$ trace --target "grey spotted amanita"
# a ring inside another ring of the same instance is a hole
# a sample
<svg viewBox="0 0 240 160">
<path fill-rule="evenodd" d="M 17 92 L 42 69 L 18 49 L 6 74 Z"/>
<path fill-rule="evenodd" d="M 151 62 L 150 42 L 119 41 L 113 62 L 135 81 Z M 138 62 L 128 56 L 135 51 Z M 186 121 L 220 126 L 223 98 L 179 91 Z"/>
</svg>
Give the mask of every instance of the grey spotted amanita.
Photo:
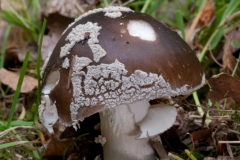
<svg viewBox="0 0 240 160">
<path fill-rule="evenodd" d="M 164 24 L 145 14 L 137 13 L 125 7 L 114 7 L 110 7 L 92 10 L 82 15 L 78 18 L 66 29 L 52 53 L 48 57 L 44 65 L 42 75 L 42 100 L 39 109 L 40 120 L 49 131 L 50 133 L 54 133 L 53 126 L 58 120 L 64 125 L 69 126 L 79 127 L 78 122 L 95 113 L 100 113 L 102 135 L 106 137 L 107 142 L 104 145 L 104 160 L 129 159 L 155 159 L 154 151 L 148 142 L 149 138 L 163 132 L 172 126 L 175 120 L 177 113 L 175 108 L 171 106 L 161 105 L 156 105 L 150 106 L 149 101 L 154 99 L 188 94 L 200 88 L 205 83 L 205 75 L 197 58 L 191 48 L 173 31 Z"/>
</svg>

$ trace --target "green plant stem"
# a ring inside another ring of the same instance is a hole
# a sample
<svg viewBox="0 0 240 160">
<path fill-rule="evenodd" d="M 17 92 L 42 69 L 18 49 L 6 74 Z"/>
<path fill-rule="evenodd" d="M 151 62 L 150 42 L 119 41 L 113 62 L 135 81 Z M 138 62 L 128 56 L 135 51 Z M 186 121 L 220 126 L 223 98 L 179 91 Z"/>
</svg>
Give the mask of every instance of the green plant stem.
<svg viewBox="0 0 240 160">
<path fill-rule="evenodd" d="M 237 60 L 237 62 L 232 73 L 232 76 L 233 78 L 238 68 L 240 59 L 240 53 L 239 56 Z"/>
<path fill-rule="evenodd" d="M 23 144 L 29 143 L 29 141 L 18 141 L 14 142 L 4 143 L 0 145 L 0 150 L 15 146 Z"/>
<path fill-rule="evenodd" d="M 185 153 L 188 155 L 191 160 L 197 160 L 194 156 L 189 150 L 185 149 Z"/>
<path fill-rule="evenodd" d="M 33 122 L 29 122 L 20 120 L 14 120 L 16 121 L 11 121 L 11 126 L 9 127 L 22 126 L 32 126 L 35 124 Z M 6 126 L 6 122 L 4 121 L 0 121 L 0 125 L 2 126 Z"/>
<path fill-rule="evenodd" d="M 183 160 L 183 159 L 169 152 L 168 155 L 170 157 L 176 160 Z"/>
<path fill-rule="evenodd" d="M 105 8 L 107 5 L 108 7 L 108 0 L 103 0 Z"/>
<path fill-rule="evenodd" d="M 12 23 L 11 25 L 10 23 L 6 29 L 3 39 L 1 53 L 0 68 L 3 68 L 4 67 L 4 63 L 6 51 L 6 48 L 8 37 L 12 27 Z"/>
<path fill-rule="evenodd" d="M 197 91 L 193 92 L 193 96 L 195 103 L 195 104 L 197 107 L 198 112 L 200 116 L 203 116 L 204 114 L 204 112 L 202 108 L 201 107 L 201 106 L 198 96 L 197 92 L 195 92 Z"/>
<path fill-rule="evenodd" d="M 143 7 L 141 11 L 141 13 L 146 13 L 146 11 L 148 7 L 150 4 L 151 0 L 146 0 Z"/>
<path fill-rule="evenodd" d="M 8 128 L 10 127 L 13 117 L 16 105 L 17 104 L 20 93 L 21 88 L 25 73 L 27 67 L 30 54 L 30 53 L 31 52 L 27 51 L 24 61 L 22 68 L 20 72 L 20 74 L 16 90 L 14 96 L 13 102 L 11 108 L 8 120 L 7 127 Z"/>
<path fill-rule="evenodd" d="M 202 108 L 201 107 L 199 99 L 197 92 L 196 90 L 193 94 L 193 96 L 195 103 L 197 107 L 198 112 L 200 115 L 201 116 L 205 115 L 204 114 L 204 112 Z M 202 12 L 203 8 L 204 9 L 206 2 L 206 0 L 203 0 L 201 4 L 198 12 Z M 199 61 L 201 62 L 200 59 Z M 188 38 L 188 35 L 187 36 Z"/>
<path fill-rule="evenodd" d="M 41 52 L 43 37 L 45 30 L 47 22 L 47 21 L 45 18 L 43 22 L 40 38 L 39 41 L 38 50 L 37 65 L 37 75 L 38 81 L 37 96 L 37 107 L 40 103 L 40 99 L 41 93 L 40 94 L 41 90 L 41 86 L 40 79 L 41 79 L 40 74 L 40 68 L 41 56 Z"/>
<path fill-rule="evenodd" d="M 199 61 L 202 62 L 205 55 L 212 40 L 215 36 L 216 35 L 218 30 L 214 32 L 209 39 L 203 49 L 199 57 Z"/>
<path fill-rule="evenodd" d="M 180 29 L 182 36 L 183 39 L 186 40 L 185 37 L 185 29 L 183 19 L 182 12 L 179 10 L 178 9 L 175 13 L 176 20 L 178 25 L 179 30 Z"/>
</svg>

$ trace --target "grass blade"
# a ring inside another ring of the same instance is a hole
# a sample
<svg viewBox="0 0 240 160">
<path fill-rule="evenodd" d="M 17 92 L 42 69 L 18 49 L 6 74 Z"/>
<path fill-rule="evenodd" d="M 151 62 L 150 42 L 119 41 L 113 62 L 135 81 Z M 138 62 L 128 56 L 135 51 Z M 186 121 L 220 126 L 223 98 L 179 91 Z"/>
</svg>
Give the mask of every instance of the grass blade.
<svg viewBox="0 0 240 160">
<path fill-rule="evenodd" d="M 4 67 L 4 63 L 6 51 L 6 48 L 8 37 L 12 27 L 12 24 L 10 24 L 6 29 L 3 40 L 2 45 L 0 61 L 0 68 L 3 68 Z"/>
<path fill-rule="evenodd" d="M 47 21 L 45 18 L 43 22 L 40 38 L 39 41 L 38 50 L 37 65 L 37 75 L 38 81 L 37 96 L 37 107 L 40 103 L 41 89 L 40 78 L 41 80 L 40 73 L 40 68 L 41 56 L 41 52 L 43 37 L 45 30 Z"/>
<path fill-rule="evenodd" d="M 175 15 L 178 27 L 180 29 L 182 36 L 182 37 L 185 41 L 185 29 L 183 19 L 182 12 L 179 10 L 178 9 L 175 13 Z"/>
<path fill-rule="evenodd" d="M 146 0 L 143 7 L 141 11 L 141 13 L 146 13 L 148 7 L 149 7 L 151 0 Z"/>
<path fill-rule="evenodd" d="M 16 105 L 17 104 L 20 93 L 21 88 L 25 73 L 27 67 L 30 54 L 30 53 L 31 52 L 27 51 L 24 61 L 22 68 L 20 72 L 19 80 L 18 81 L 17 88 L 15 92 L 13 101 L 10 112 L 7 125 L 7 128 L 9 128 L 11 124 L 13 117 Z"/>
<path fill-rule="evenodd" d="M 240 59 L 240 53 L 239 56 L 237 60 L 237 62 L 232 73 L 232 77 L 234 77 L 239 65 Z"/>
<path fill-rule="evenodd" d="M 15 141 L 17 142 L 12 142 L 1 144 L 0 145 L 0 149 L 3 149 L 11 147 L 18 145 L 29 143 L 29 141 Z"/>
</svg>

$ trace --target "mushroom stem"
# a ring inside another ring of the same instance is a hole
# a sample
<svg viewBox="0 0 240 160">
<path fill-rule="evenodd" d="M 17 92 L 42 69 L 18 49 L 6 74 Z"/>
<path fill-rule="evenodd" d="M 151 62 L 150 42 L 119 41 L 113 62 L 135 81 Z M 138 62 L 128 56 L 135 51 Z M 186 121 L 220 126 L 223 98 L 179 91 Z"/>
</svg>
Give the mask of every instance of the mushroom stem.
<svg viewBox="0 0 240 160">
<path fill-rule="evenodd" d="M 115 159 L 113 160 L 133 159 L 144 160 L 148 159 L 149 160 L 154 159 L 155 155 L 153 148 L 149 145 L 149 138 L 140 139 L 136 139 L 139 134 L 141 133 L 140 128 L 135 124 L 144 118 L 147 113 L 148 109 L 150 105 L 148 101 L 143 100 L 135 103 L 130 104 L 126 105 L 121 105 L 116 107 L 110 108 L 100 113 L 101 124 L 101 128 L 102 136 L 106 137 L 107 141 L 103 146 L 104 156 L 104 160 L 110 160 Z"/>
</svg>

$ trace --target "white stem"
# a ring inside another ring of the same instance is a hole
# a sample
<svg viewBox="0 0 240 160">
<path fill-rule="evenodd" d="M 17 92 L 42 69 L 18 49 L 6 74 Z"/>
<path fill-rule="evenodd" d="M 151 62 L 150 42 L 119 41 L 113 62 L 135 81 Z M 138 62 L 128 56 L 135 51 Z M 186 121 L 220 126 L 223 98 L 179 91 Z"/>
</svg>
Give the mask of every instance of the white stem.
<svg viewBox="0 0 240 160">
<path fill-rule="evenodd" d="M 103 146 L 104 154 L 104 160 L 135 160 L 133 159 L 142 160 L 153 160 L 155 156 L 154 149 L 150 146 L 148 138 L 140 139 L 136 139 L 141 132 L 139 128 L 136 124 L 136 121 L 140 121 L 146 114 L 150 105 L 146 100 L 128 105 L 122 105 L 112 108 L 110 108 L 100 113 L 101 124 L 101 128 L 102 136 L 106 137 L 107 141 Z"/>
</svg>

